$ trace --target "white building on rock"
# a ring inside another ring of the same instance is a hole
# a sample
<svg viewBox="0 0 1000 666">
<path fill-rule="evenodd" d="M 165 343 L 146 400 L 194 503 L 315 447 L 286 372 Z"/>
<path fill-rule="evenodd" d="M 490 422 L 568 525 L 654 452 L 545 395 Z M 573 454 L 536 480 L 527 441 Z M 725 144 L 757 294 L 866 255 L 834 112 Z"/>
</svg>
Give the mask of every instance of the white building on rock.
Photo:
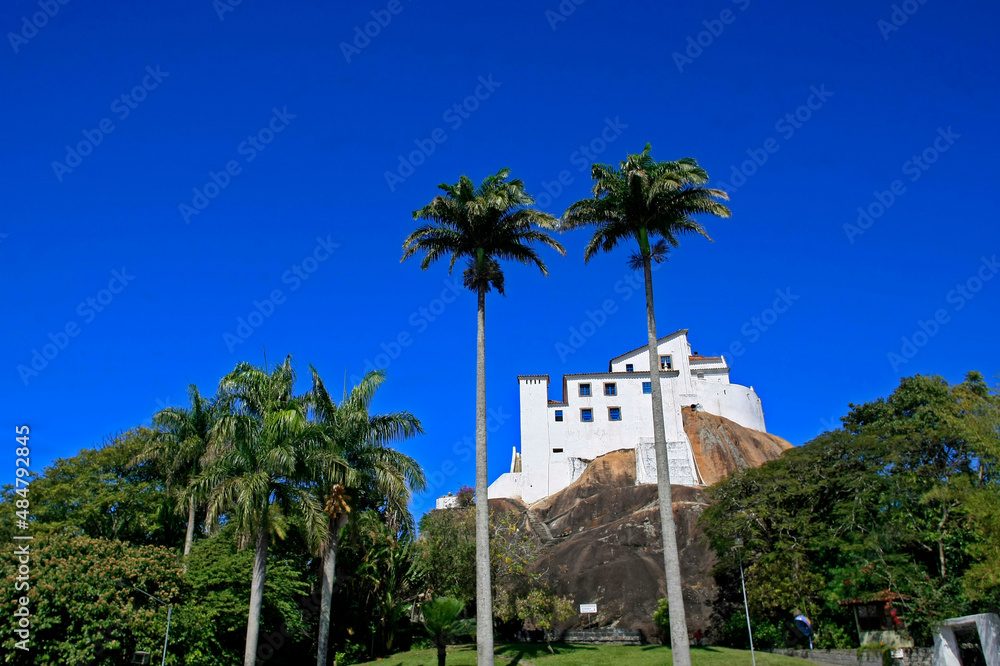
<svg viewBox="0 0 1000 666">
<path fill-rule="evenodd" d="M 562 400 L 549 399 L 549 375 L 519 375 L 520 398 L 521 451 L 514 450 L 510 470 L 489 486 L 489 498 L 518 498 L 529 504 L 557 492 L 572 483 L 595 457 L 620 449 L 636 449 L 637 483 L 656 483 L 648 347 L 643 346 L 610 360 L 608 372 L 563 375 Z M 680 485 L 698 485 L 702 483 L 689 439 L 684 431 L 681 408 L 696 405 L 699 410 L 727 418 L 750 429 L 766 433 L 761 401 L 752 388 L 730 383 L 726 359 L 692 354 L 686 328 L 657 340 L 668 456 L 671 482 Z"/>
</svg>

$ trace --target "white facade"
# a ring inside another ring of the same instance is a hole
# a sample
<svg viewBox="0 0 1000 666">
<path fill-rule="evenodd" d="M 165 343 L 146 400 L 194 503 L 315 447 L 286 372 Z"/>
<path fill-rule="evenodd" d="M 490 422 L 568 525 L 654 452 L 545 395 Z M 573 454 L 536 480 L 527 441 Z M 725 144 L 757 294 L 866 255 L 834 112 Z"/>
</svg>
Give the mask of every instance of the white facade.
<svg viewBox="0 0 1000 666">
<path fill-rule="evenodd" d="M 572 483 L 595 457 L 620 449 L 636 449 L 637 483 L 656 483 L 651 394 L 645 392 L 650 381 L 648 351 L 646 345 L 609 361 L 609 372 L 564 375 L 561 401 L 549 400 L 549 375 L 519 375 L 520 395 L 521 451 L 513 454 L 511 469 L 489 486 L 489 498 L 517 497 L 529 504 L 555 493 Z M 668 456 L 672 483 L 683 485 L 702 484 L 689 440 L 683 429 L 681 407 L 696 405 L 699 410 L 725 417 L 745 427 L 765 432 L 762 404 L 753 389 L 729 383 L 729 369 L 724 358 L 692 355 L 686 328 L 658 340 L 658 350 Z"/>
</svg>

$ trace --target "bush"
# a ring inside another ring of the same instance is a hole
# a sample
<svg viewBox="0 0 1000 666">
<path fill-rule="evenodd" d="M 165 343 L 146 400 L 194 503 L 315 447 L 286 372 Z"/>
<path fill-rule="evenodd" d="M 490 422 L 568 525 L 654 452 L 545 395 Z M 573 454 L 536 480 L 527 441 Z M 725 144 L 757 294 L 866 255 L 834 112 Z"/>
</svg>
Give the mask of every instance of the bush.
<svg viewBox="0 0 1000 666">
<path fill-rule="evenodd" d="M 358 644 L 351 641 L 347 641 L 344 647 L 344 651 L 335 653 L 335 663 L 339 666 L 348 666 L 366 661 L 368 656 L 365 648 Z"/>
<path fill-rule="evenodd" d="M 658 606 L 653 616 L 653 620 L 659 631 L 660 637 L 663 645 L 671 646 L 671 636 L 669 618 L 669 600 L 666 598 L 661 598 L 658 602 Z"/>
<path fill-rule="evenodd" d="M 743 649 L 748 649 L 750 644 L 748 635 L 746 615 L 741 612 L 730 616 L 723 625 L 721 632 L 721 644 L 728 647 Z M 785 645 L 785 633 L 779 625 L 765 621 L 754 621 L 752 624 L 754 648 L 766 649 L 772 647 Z"/>
<path fill-rule="evenodd" d="M 839 625 L 832 623 L 824 624 L 818 629 L 814 638 L 814 647 L 821 649 L 849 649 L 855 647 L 857 643 L 855 638 Z"/>
</svg>

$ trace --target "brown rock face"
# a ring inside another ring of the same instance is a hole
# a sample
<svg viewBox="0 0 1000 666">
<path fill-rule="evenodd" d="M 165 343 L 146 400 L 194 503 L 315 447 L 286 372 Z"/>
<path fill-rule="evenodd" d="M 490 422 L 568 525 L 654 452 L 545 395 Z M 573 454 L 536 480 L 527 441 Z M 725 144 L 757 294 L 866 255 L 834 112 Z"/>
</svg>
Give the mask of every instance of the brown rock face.
<svg viewBox="0 0 1000 666">
<path fill-rule="evenodd" d="M 635 450 L 620 450 L 596 458 L 573 484 L 527 508 L 527 522 L 543 545 L 535 566 L 556 593 L 573 597 L 575 604 L 597 603 L 599 613 L 591 618 L 581 616 L 567 626 L 591 625 L 640 629 L 649 637 L 657 635 L 652 618 L 659 599 L 666 596 L 657 489 L 654 484 L 635 485 Z M 684 428 L 691 440 L 700 470 L 707 483 L 713 483 L 736 469 L 755 466 L 776 457 L 792 446 L 780 438 L 747 429 L 726 419 L 688 409 L 684 410 Z M 716 587 L 711 572 L 716 560 L 697 524 L 706 502 L 702 488 L 671 486 L 689 632 L 708 627 Z"/>
<path fill-rule="evenodd" d="M 775 459 L 784 451 L 793 447 L 790 443 L 777 436 L 745 428 L 725 418 L 684 407 L 682 411 L 684 429 L 691 442 L 698 467 L 706 484 L 711 485 L 738 469 L 759 466 L 767 461 Z"/>
</svg>

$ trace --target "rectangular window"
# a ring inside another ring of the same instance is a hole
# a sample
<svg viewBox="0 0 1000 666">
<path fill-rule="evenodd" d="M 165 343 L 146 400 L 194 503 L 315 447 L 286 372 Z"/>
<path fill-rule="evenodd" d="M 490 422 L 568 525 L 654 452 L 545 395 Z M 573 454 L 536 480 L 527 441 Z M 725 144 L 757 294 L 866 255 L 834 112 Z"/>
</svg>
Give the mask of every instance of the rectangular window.
<svg viewBox="0 0 1000 666">
<path fill-rule="evenodd" d="M 660 357 L 661 370 L 672 370 L 672 359 L 670 355 L 665 355 Z"/>
<path fill-rule="evenodd" d="M 608 413 L 609 421 L 621 421 L 621 412 L 620 407 L 608 407 Z"/>
<path fill-rule="evenodd" d="M 634 371 L 634 365 L 632 364 L 626 364 L 626 372 L 628 372 L 630 373 Z"/>
<path fill-rule="evenodd" d="M 555 410 L 555 422 L 562 422 L 563 420 L 563 411 L 561 410 Z"/>
<path fill-rule="evenodd" d="M 651 394 L 651 382 L 645 381 L 647 382 L 642 382 L 642 393 L 645 394 Z"/>
<path fill-rule="evenodd" d="M 563 448 L 553 448 L 552 451 L 554 453 L 563 453 Z"/>
<path fill-rule="evenodd" d="M 581 409 L 581 422 L 593 422 L 593 410 L 589 408 Z"/>
<path fill-rule="evenodd" d="M 581 383 L 579 386 L 579 396 L 583 397 L 587 397 L 591 396 L 591 386 L 588 382 L 587 384 Z"/>
<path fill-rule="evenodd" d="M 604 383 L 604 396 L 616 396 L 617 392 L 616 383 Z"/>
</svg>

